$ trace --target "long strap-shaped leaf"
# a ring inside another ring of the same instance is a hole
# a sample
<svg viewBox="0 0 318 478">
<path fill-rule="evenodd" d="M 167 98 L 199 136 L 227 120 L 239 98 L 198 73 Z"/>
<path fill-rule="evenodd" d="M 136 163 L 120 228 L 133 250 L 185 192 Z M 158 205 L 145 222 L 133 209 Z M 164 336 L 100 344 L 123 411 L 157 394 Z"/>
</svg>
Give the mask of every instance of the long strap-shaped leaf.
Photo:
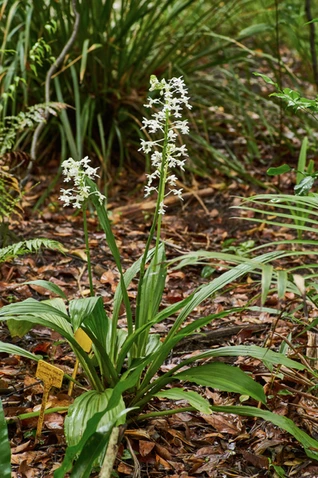
<svg viewBox="0 0 318 478">
<path fill-rule="evenodd" d="M 1 399 L 0 402 L 0 462 L 1 478 L 11 478 L 11 455 L 10 444 L 8 436 L 7 425 L 5 419 Z"/>
<path fill-rule="evenodd" d="M 129 299 L 125 283 L 121 262 L 119 251 L 115 240 L 105 206 L 102 204 L 100 204 L 99 197 L 95 194 L 98 190 L 96 185 L 93 181 L 86 177 L 86 180 L 91 189 L 92 193 L 90 198 L 94 205 L 96 209 L 99 220 L 99 222 L 105 233 L 107 243 L 110 249 L 115 261 L 118 270 L 120 275 L 120 280 L 125 308 L 126 308 L 128 332 L 131 333 L 133 330 L 133 326 L 132 313 Z M 114 327 L 117 327 L 117 324 L 113 324 Z"/>
<path fill-rule="evenodd" d="M 216 412 L 231 413 L 237 415 L 256 417 L 258 417 L 270 422 L 294 436 L 303 446 L 307 455 L 314 460 L 318 460 L 318 441 L 311 437 L 306 433 L 295 425 L 293 421 L 288 418 L 269 411 L 247 406 L 210 406 L 211 410 Z"/>
<path fill-rule="evenodd" d="M 193 296 L 180 313 L 166 338 L 154 361 L 149 368 L 144 378 L 145 385 L 146 383 L 147 385 L 165 360 L 169 351 L 169 346 L 170 342 L 177 332 L 182 324 L 193 310 L 205 300 L 213 294 L 235 280 L 256 268 L 261 267 L 262 261 L 268 257 L 265 253 L 257 259 L 257 262 L 249 261 L 245 264 L 240 264 L 232 269 L 222 274 L 219 278 L 215 279 L 210 283 L 200 288 Z M 170 350 L 174 347 L 171 345 Z"/>
</svg>

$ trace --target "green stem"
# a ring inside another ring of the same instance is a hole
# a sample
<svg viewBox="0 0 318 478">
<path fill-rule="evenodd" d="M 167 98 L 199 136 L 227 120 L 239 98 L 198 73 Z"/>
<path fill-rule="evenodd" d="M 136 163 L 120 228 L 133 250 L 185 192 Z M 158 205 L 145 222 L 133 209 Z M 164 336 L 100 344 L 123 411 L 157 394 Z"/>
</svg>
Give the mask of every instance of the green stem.
<svg viewBox="0 0 318 478">
<path fill-rule="evenodd" d="M 162 214 L 159 214 L 160 206 L 164 199 L 165 191 L 165 187 L 168 167 L 167 163 L 168 149 L 169 112 L 167 109 L 166 114 L 166 118 L 164 134 L 164 141 L 162 153 L 162 159 L 160 173 L 160 177 L 156 207 L 154 217 L 149 235 L 146 244 L 141 264 L 137 296 L 135 329 L 137 329 L 143 325 L 140 315 L 140 309 L 142 294 L 142 288 L 145 272 L 146 261 L 150 247 L 150 245 L 153 239 L 156 228 L 157 230 L 154 260 L 154 264 L 153 268 L 155 273 L 157 266 L 158 251 L 160 242 L 162 218 Z M 144 352 L 146 344 L 145 343 L 145 335 L 143 335 L 138 339 L 137 352 L 140 357 Z M 152 309 L 153 309 L 152 305 L 153 293 L 150 294 L 151 300 L 148 309 L 148 315 L 147 320 L 151 319 Z M 152 285 L 153 290 L 154 285 Z"/>
<path fill-rule="evenodd" d="M 10 423 L 14 423 L 17 420 L 23 420 L 31 418 L 38 417 L 40 413 L 40 409 L 39 411 L 26 413 L 18 415 L 15 417 L 10 417 L 6 418 L 6 422 L 10 424 Z M 47 409 L 44 412 L 45 416 L 47 414 L 58 413 L 67 412 L 69 407 L 57 407 L 53 408 Z"/>
<path fill-rule="evenodd" d="M 91 261 L 89 244 L 88 231 L 87 222 L 86 211 L 86 207 L 87 203 L 86 200 L 83 204 L 82 208 L 83 218 L 83 224 L 85 240 L 86 251 L 87 259 L 87 267 L 89 280 L 90 294 L 93 298 L 94 294 L 95 296 L 94 292 L 92 276 Z"/>
</svg>

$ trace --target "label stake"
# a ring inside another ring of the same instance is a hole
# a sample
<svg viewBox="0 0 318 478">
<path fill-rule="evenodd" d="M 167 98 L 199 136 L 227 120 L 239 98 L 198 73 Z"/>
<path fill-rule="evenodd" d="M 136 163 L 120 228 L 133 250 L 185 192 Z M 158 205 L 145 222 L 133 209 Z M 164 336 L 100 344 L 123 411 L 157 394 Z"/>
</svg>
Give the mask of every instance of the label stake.
<svg viewBox="0 0 318 478">
<path fill-rule="evenodd" d="M 43 425 L 44 417 L 44 413 L 48 399 L 50 390 L 53 386 L 59 388 L 61 387 L 64 375 L 63 370 L 42 360 L 41 359 L 38 363 L 36 374 L 36 378 L 42 380 L 44 389 L 42 401 L 39 416 L 36 434 L 36 438 L 39 438 L 41 435 Z"/>
</svg>

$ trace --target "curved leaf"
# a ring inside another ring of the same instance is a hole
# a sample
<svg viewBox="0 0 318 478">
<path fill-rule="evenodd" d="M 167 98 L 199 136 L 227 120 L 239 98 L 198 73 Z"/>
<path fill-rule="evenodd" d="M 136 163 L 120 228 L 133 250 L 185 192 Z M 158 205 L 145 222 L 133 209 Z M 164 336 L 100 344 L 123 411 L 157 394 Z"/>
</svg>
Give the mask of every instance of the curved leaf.
<svg viewBox="0 0 318 478">
<path fill-rule="evenodd" d="M 182 400 L 186 401 L 197 410 L 205 414 L 211 414 L 211 411 L 209 402 L 196 392 L 192 391 L 186 391 L 182 388 L 174 388 L 166 390 L 157 393 L 155 396 L 159 398 L 167 398 L 171 400 Z"/>
<path fill-rule="evenodd" d="M 0 341 L 0 352 L 9 354 L 22 356 L 29 359 L 38 361 L 44 358 L 40 355 L 36 354 L 36 355 L 32 353 L 27 351 L 22 348 L 12 344 L 5 343 Z"/>
<path fill-rule="evenodd" d="M 215 388 L 223 391 L 232 392 L 250 396 L 256 400 L 265 403 L 266 399 L 262 386 L 256 382 L 239 368 L 218 362 L 215 362 L 210 364 L 198 366 L 172 376 L 180 380 L 193 382 L 202 385 Z"/>
<path fill-rule="evenodd" d="M 267 174 L 271 176 L 274 176 L 283 174 L 292 170 L 292 169 L 289 165 L 285 164 L 282 165 L 278 167 L 272 167 L 267 170 Z"/>
<path fill-rule="evenodd" d="M 93 314 L 95 308 L 98 302 L 102 300 L 100 297 L 88 297 L 86 298 L 74 299 L 70 301 L 69 308 L 69 313 L 74 332 L 81 326 L 83 321 Z"/>
<path fill-rule="evenodd" d="M 67 297 L 60 287 L 59 288 L 56 284 L 49 281 L 43 280 L 36 280 L 32 281 L 29 281 L 24 283 L 24 284 L 29 285 L 37 285 L 43 287 L 43 288 L 48 290 L 59 296 L 65 300 L 67 300 Z"/>
<path fill-rule="evenodd" d="M 301 443 L 304 448 L 307 455 L 314 460 L 318 460 L 318 441 L 311 437 L 306 433 L 295 425 L 293 421 L 288 418 L 269 411 L 253 407 L 243 406 L 210 406 L 211 410 L 216 412 L 231 413 L 244 416 L 258 417 L 270 422 L 294 436 L 299 443 Z"/>
<path fill-rule="evenodd" d="M 88 422 L 95 414 L 106 409 L 110 398 L 113 392 L 113 389 L 108 389 L 103 392 L 97 392 L 95 389 L 84 393 L 75 399 L 74 403 L 69 407 L 69 411 L 64 423 L 66 440 L 69 446 L 74 446 L 81 440 Z M 116 406 L 104 414 L 100 421 L 97 431 L 105 425 L 109 424 L 119 413 L 125 409 L 124 399 L 120 398 Z M 118 424 L 122 424 L 125 423 L 125 419 L 121 418 Z"/>
</svg>

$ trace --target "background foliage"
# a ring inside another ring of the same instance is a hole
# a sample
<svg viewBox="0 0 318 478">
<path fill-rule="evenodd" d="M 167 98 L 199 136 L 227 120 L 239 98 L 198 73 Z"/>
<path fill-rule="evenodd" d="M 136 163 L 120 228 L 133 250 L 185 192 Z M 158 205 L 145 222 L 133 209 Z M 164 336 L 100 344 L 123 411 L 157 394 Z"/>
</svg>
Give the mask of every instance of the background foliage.
<svg viewBox="0 0 318 478">
<path fill-rule="evenodd" d="M 265 141 L 271 153 L 279 148 L 279 155 L 294 147 L 290 138 L 300 134 L 299 128 L 312 130 L 311 119 L 293 120 L 276 98 L 268 100 L 267 87 L 251 74 L 255 71 L 268 72 L 281 87 L 285 82 L 296 88 L 298 83 L 296 77 L 307 80 L 309 92 L 313 93 L 314 78 L 310 39 L 310 27 L 315 24 L 307 25 L 305 1 L 231 0 L 224 2 L 206 2 L 202 0 L 170 0 L 149 2 L 145 0 L 97 0 L 93 2 L 76 2 L 80 21 L 75 41 L 50 82 L 51 100 L 70 105 L 57 118 L 51 117 L 40 136 L 37 147 L 38 160 L 47 161 L 53 154 L 64 159 L 69 155 L 78 160 L 87 154 L 94 155 L 100 162 L 106 176 L 111 166 L 140 164 L 144 170 L 144 160 L 138 151 L 141 118 L 150 75 L 170 77 L 184 75 L 195 107 L 192 117 L 192 136 L 196 154 L 192 154 L 190 168 L 204 173 L 216 167 L 230 174 L 239 174 L 245 177 L 250 162 L 262 159 L 259 148 L 260 142 Z M 2 40 L 0 55 L 0 121 L 6 126 L 6 117 L 14 116 L 45 100 L 44 85 L 48 69 L 60 54 L 71 35 L 74 25 L 74 14 L 71 0 L 56 1 L 42 0 L 24 1 L 2 0 L 0 4 L 0 28 Z M 27 128 L 18 133 L 16 142 L 11 148 L 30 152 L 32 132 Z M 317 6 L 312 5 L 312 16 L 318 15 Z M 286 53 L 285 46 L 291 47 L 292 55 Z M 242 146 L 242 130 L 245 140 Z M 312 136 L 312 145 L 317 140 Z"/>
</svg>

